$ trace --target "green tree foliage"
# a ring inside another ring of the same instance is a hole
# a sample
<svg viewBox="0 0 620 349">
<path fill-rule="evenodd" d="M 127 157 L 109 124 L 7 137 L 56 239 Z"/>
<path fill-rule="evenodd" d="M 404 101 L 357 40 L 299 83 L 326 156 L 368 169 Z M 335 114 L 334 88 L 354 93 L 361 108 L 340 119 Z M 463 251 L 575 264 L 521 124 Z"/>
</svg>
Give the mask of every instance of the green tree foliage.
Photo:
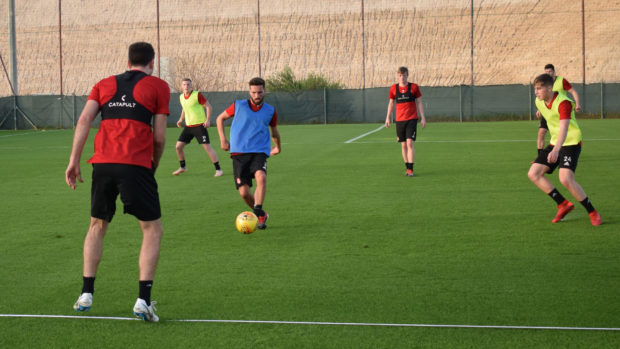
<svg viewBox="0 0 620 349">
<path fill-rule="evenodd" d="M 280 91 L 297 92 L 303 90 L 337 89 L 343 89 L 339 82 L 331 82 L 326 78 L 316 73 L 310 72 L 306 78 L 301 79 L 297 79 L 290 67 L 286 66 L 282 71 L 277 73 L 266 79 L 266 89 L 269 91 Z"/>
</svg>

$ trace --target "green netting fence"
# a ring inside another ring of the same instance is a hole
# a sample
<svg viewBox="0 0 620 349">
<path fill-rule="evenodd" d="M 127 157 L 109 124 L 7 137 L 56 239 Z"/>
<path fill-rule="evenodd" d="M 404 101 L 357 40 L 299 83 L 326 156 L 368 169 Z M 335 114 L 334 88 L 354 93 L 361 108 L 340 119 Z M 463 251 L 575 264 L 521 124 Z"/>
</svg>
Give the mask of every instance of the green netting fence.
<svg viewBox="0 0 620 349">
<path fill-rule="evenodd" d="M 532 120 L 535 116 L 533 88 L 528 85 L 421 87 L 423 105 L 428 121 L 455 121 L 460 122 L 506 120 Z M 378 123 L 385 121 L 388 99 L 388 88 L 371 88 L 356 90 L 327 90 L 305 91 L 296 93 L 280 92 L 268 93 L 265 100 L 277 108 L 280 124 Z M 81 96 L 35 95 L 35 96 L 0 97 L 0 129 L 63 128 L 73 128 L 88 97 Z M 577 84 L 573 85 L 580 95 L 583 112 L 578 116 L 592 118 L 620 118 L 620 84 L 599 83 L 584 86 Z M 219 114 L 233 103 L 235 99 L 248 98 L 248 93 L 244 91 L 236 92 L 202 92 L 213 107 L 212 124 Z M 178 93 L 173 93 L 171 97 L 168 124 L 175 124 L 181 112 Z"/>
</svg>

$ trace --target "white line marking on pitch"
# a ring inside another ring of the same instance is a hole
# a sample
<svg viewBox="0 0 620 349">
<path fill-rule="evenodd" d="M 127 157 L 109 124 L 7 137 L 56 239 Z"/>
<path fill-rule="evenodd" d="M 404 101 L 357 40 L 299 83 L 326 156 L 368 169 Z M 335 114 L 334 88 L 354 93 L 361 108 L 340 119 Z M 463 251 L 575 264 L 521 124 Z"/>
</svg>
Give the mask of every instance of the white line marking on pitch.
<svg viewBox="0 0 620 349">
<path fill-rule="evenodd" d="M 434 328 L 468 328 L 491 329 L 509 329 L 532 330 L 559 330 L 602 331 L 620 331 L 620 328 L 588 327 L 567 327 L 545 326 L 513 326 L 491 325 L 461 325 L 439 324 L 410 324 L 388 323 L 366 323 L 344 322 L 322 322 L 300 321 L 278 321 L 256 320 L 233 320 L 213 319 L 209 320 L 205 319 L 171 319 L 163 321 L 172 322 L 214 323 L 265 324 L 305 325 L 345 326 L 360 326 L 383 327 L 411 327 Z M 117 317 L 89 316 L 65 315 L 46 315 L 24 314 L 0 314 L 0 317 L 25 318 L 53 318 L 76 319 L 124 320 L 143 321 L 139 318 Z"/>
<path fill-rule="evenodd" d="M 383 129 L 385 126 L 384 127 L 383 125 L 378 128 L 374 130 L 363 134 L 354 138 L 348 140 L 343 143 L 347 143 L 345 144 L 351 143 L 366 136 L 379 131 Z"/>
</svg>

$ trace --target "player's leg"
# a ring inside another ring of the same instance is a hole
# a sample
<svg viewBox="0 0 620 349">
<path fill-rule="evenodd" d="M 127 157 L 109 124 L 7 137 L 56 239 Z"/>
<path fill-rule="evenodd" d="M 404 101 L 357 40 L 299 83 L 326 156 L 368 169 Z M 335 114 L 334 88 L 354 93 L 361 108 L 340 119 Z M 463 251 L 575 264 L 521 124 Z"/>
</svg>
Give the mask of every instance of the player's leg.
<svg viewBox="0 0 620 349">
<path fill-rule="evenodd" d="M 407 176 L 413 176 L 414 174 L 415 150 L 414 143 L 417 137 L 417 119 L 412 119 L 407 121 L 406 133 L 407 145 L 408 157 L 408 161 L 406 165 L 407 167 Z"/>
<path fill-rule="evenodd" d="M 90 225 L 84 241 L 83 252 L 83 286 L 80 296 L 74 305 L 74 311 L 88 311 L 92 305 L 92 296 L 94 292 L 94 284 L 97 271 L 102 255 L 103 246 L 103 242 L 107 229 L 109 223 L 102 219 L 91 217 Z"/>
<path fill-rule="evenodd" d="M 246 184 L 241 184 L 243 185 L 238 186 L 238 191 L 241 197 L 247 205 L 251 208 L 253 208 L 255 203 L 254 196 L 250 190 L 250 186 Z"/>
<path fill-rule="evenodd" d="M 253 209 L 258 218 L 258 223 L 257 227 L 260 229 L 266 229 L 266 222 L 269 217 L 268 213 L 263 210 L 263 205 L 266 193 L 266 189 L 267 179 L 266 172 L 262 170 L 255 171 L 256 187 L 254 197 L 255 201 Z"/>
<path fill-rule="evenodd" d="M 531 165 L 531 166 L 528 172 L 528 177 L 532 183 L 533 183 L 542 191 L 548 194 L 555 189 L 554 185 L 549 179 L 544 176 L 550 169 L 548 166 L 539 163 L 535 163 Z"/>
<path fill-rule="evenodd" d="M 211 147 L 210 142 L 209 136 L 206 128 L 202 125 L 198 126 L 200 127 L 195 128 L 197 142 L 202 145 L 205 150 L 210 158 L 214 166 L 216 171 L 214 176 L 217 177 L 221 176 L 223 174 L 221 170 L 217 154 L 213 148 Z"/>
<path fill-rule="evenodd" d="M 589 214 L 592 225 L 600 225 L 602 222 L 600 215 L 593 206 L 583 189 L 575 179 L 575 174 L 581 149 L 579 145 L 561 147 L 558 161 L 560 162 L 559 179 L 562 185 L 568 189 L 571 193 L 583 206 Z"/>
<path fill-rule="evenodd" d="M 83 268 L 83 277 L 95 277 L 101 259 L 103 247 L 103 242 L 107 229 L 109 223 L 102 219 L 91 217 L 90 226 L 84 241 L 83 260 L 84 263 Z"/>
<path fill-rule="evenodd" d="M 113 164 L 93 164 L 91 195 L 91 218 L 88 231 L 84 240 L 83 253 L 83 286 L 80 296 L 73 306 L 74 310 L 79 311 L 88 311 L 92 304 L 92 296 L 94 292 L 94 284 L 97 271 L 102 255 L 103 243 L 107 228 L 115 213 L 118 191 L 115 167 Z"/>
<path fill-rule="evenodd" d="M 407 163 L 409 158 L 407 145 L 406 141 L 402 141 L 404 142 L 400 142 L 401 146 L 401 150 L 402 156 L 404 163 Z"/>
<path fill-rule="evenodd" d="M 216 171 L 214 176 L 217 177 L 222 176 L 223 173 L 220 166 L 218 157 L 216 152 L 210 144 L 204 143 L 206 144 L 202 144 L 203 146 L 214 166 Z"/>
<path fill-rule="evenodd" d="M 528 178 L 542 191 L 547 194 L 550 198 L 554 200 L 557 206 L 558 210 L 555 216 L 552 220 L 552 223 L 556 223 L 560 221 L 569 213 L 574 209 L 574 205 L 569 201 L 558 191 L 550 180 L 543 175 L 550 172 L 552 168 L 547 165 L 535 162 L 531 166 L 528 172 Z M 542 161 L 543 155 L 539 155 L 536 161 Z M 546 162 L 546 155 L 544 155 L 545 159 Z"/>
<path fill-rule="evenodd" d="M 139 295 L 133 308 L 134 314 L 146 321 L 153 322 L 157 322 L 160 318 L 153 312 L 155 310 L 151 301 L 151 290 L 160 253 L 161 240 L 163 233 L 163 229 L 161 219 L 149 221 L 139 221 L 143 236 L 139 259 Z"/>
<path fill-rule="evenodd" d="M 559 179 L 561 184 L 570 191 L 574 198 L 578 201 L 582 201 L 587 197 L 585 192 L 576 180 L 575 180 L 573 171 L 567 168 L 559 168 Z"/>
<path fill-rule="evenodd" d="M 256 188 L 254 194 L 254 203 L 253 210 L 258 219 L 258 223 L 257 228 L 262 229 L 266 229 L 266 222 L 269 216 L 263 209 L 263 205 L 266 194 L 267 176 L 267 155 L 263 153 L 259 153 L 257 154 L 253 154 L 251 163 L 250 164 L 250 170 L 256 181 Z"/>
<path fill-rule="evenodd" d="M 187 171 L 186 167 L 185 156 L 184 147 L 185 147 L 187 143 L 178 140 L 175 146 L 177 156 L 179 160 L 180 166 L 178 169 L 173 172 L 175 176 Z"/>
<path fill-rule="evenodd" d="M 161 211 L 157 185 L 152 170 L 143 167 L 124 165 L 119 165 L 120 176 L 119 181 L 119 188 L 125 212 L 134 216 L 138 219 L 142 233 L 142 240 L 139 258 L 139 296 L 133 309 L 133 313 L 146 321 L 157 322 L 158 318 L 151 303 L 151 290 L 160 252 L 160 247 L 163 230 L 161 220 Z"/>
<path fill-rule="evenodd" d="M 409 170 L 411 171 L 411 175 L 413 175 L 413 169 L 415 157 L 415 155 L 414 140 L 410 138 L 407 138 L 406 142 L 407 154 L 407 160 L 406 162 L 407 172 L 409 175 Z"/>
</svg>

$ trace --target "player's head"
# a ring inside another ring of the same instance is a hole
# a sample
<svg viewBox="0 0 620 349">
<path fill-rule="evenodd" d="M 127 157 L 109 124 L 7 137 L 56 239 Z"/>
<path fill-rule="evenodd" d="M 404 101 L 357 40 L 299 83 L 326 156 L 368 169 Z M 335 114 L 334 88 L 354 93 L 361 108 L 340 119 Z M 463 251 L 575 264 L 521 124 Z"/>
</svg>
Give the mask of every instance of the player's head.
<svg viewBox="0 0 620 349">
<path fill-rule="evenodd" d="M 187 78 L 184 78 L 182 81 L 182 89 L 184 93 L 188 93 L 192 91 L 192 83 L 191 79 Z"/>
<path fill-rule="evenodd" d="M 403 84 L 407 83 L 408 79 L 408 76 L 409 72 L 407 67 L 402 66 L 397 69 L 397 74 L 399 81 L 399 83 Z"/>
<path fill-rule="evenodd" d="M 128 53 L 128 63 L 130 67 L 143 67 L 148 69 L 152 72 L 155 52 L 151 44 L 144 42 L 135 42 L 129 46 Z"/>
<path fill-rule="evenodd" d="M 550 99 L 553 95 L 553 90 L 552 92 L 554 81 L 553 77 L 550 75 L 545 73 L 538 76 L 534 79 L 533 84 L 535 92 L 536 97 L 542 100 L 546 100 Z"/>
<path fill-rule="evenodd" d="M 546 64 L 544 68 L 545 73 L 550 75 L 553 78 L 555 78 L 555 69 L 553 64 Z"/>
<path fill-rule="evenodd" d="M 254 77 L 249 82 L 249 92 L 252 102 L 256 105 L 262 104 L 265 92 L 265 80 L 259 77 Z"/>
</svg>

